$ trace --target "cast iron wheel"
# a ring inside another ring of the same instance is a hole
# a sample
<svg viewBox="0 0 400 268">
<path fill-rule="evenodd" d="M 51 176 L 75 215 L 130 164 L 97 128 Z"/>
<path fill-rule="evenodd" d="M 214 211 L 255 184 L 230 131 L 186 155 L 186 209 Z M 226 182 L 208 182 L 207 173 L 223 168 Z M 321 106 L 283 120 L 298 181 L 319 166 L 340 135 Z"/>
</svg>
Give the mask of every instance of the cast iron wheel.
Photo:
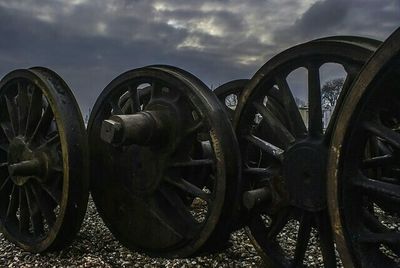
<svg viewBox="0 0 400 268">
<path fill-rule="evenodd" d="M 231 81 L 230 81 L 218 87 L 213 91 L 220 101 L 224 106 L 226 109 L 231 120 L 233 120 L 234 114 L 240 95 L 249 79 L 239 79 Z"/>
<path fill-rule="evenodd" d="M 218 100 L 204 84 L 192 75 L 175 67 L 167 66 L 150 66 L 129 71 L 114 79 L 103 91 L 97 101 L 91 114 L 88 127 L 89 141 L 91 152 L 91 188 L 93 199 L 102 218 L 115 237 L 129 248 L 143 251 L 153 256 L 174 257 L 185 257 L 199 252 L 212 250 L 227 240 L 235 222 L 230 220 L 236 218 L 239 212 L 240 168 L 238 145 L 231 125 Z M 144 89 L 149 91 L 145 94 L 140 92 Z M 130 100 L 122 101 L 128 95 Z M 147 101 L 143 101 L 146 95 Z"/>
<path fill-rule="evenodd" d="M 55 73 L 48 69 L 41 67 L 37 67 L 29 69 L 16 70 L 9 73 L 0 81 L 0 101 L 2 110 L 0 120 L 0 157 L 1 161 L 0 180 L 0 222 L 1 230 L 8 239 L 27 251 L 38 252 L 60 249 L 67 246 L 78 232 L 86 210 L 88 197 L 88 152 L 86 132 L 80 111 L 72 93 L 64 81 Z"/>
<path fill-rule="evenodd" d="M 345 267 L 398 267 L 400 263 L 400 234 L 399 230 L 400 222 L 400 134 L 399 130 L 400 122 L 399 106 L 400 102 L 400 28 L 384 42 L 384 43 L 363 68 L 350 90 L 338 116 L 329 153 L 328 172 L 328 202 L 331 219 L 335 232 L 337 247 Z"/>
<path fill-rule="evenodd" d="M 310 238 L 315 232 L 319 237 L 319 248 L 322 252 L 323 262 L 326 267 L 336 267 L 336 257 L 326 204 L 326 157 L 331 134 L 331 126 L 335 119 L 334 114 L 327 128 L 323 132 L 321 99 L 320 68 L 324 63 L 336 63 L 342 65 L 347 74 L 335 111 L 340 107 L 340 103 L 359 70 L 374 51 L 376 41 L 361 38 L 359 44 L 356 37 L 332 37 L 316 40 L 290 48 L 271 59 L 252 78 L 242 93 L 235 115 L 235 126 L 242 156 L 243 180 L 247 188 L 243 195 L 243 202 L 250 214 L 247 223 L 247 229 L 249 237 L 267 264 L 279 267 L 297 267 L 303 265 Z M 307 68 L 308 75 L 309 123 L 306 128 L 286 78 L 290 73 L 300 67 Z M 297 232 L 292 249 L 281 246 L 287 243 L 288 238 L 282 235 L 291 229 Z M 275 99 L 284 106 L 284 113 L 272 110 L 278 105 L 267 104 Z"/>
</svg>

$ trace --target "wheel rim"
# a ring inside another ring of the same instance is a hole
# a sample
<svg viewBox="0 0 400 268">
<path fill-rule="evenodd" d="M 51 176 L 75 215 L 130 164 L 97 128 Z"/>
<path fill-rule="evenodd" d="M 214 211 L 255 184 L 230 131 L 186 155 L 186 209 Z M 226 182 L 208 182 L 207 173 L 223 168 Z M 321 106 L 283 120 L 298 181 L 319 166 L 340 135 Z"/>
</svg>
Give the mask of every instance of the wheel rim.
<svg viewBox="0 0 400 268">
<path fill-rule="evenodd" d="M 400 31 L 396 30 L 373 56 L 360 73 L 353 85 L 338 117 L 329 157 L 328 185 L 332 190 L 329 196 L 329 208 L 332 221 L 335 227 L 335 237 L 340 255 L 345 265 L 349 266 L 376 267 L 398 267 L 400 260 L 399 256 L 400 252 L 399 234 L 397 227 L 400 222 L 399 217 L 398 203 L 400 190 L 398 179 L 398 144 L 399 140 L 398 125 L 399 116 L 398 109 L 399 94 L 398 77 L 400 52 L 398 44 L 400 37 Z"/>
<path fill-rule="evenodd" d="M 331 123 L 336 120 L 334 114 L 325 132 L 322 125 L 321 90 L 319 68 L 326 63 L 337 63 L 343 66 L 348 74 L 335 110 L 339 107 L 342 99 L 358 71 L 373 51 L 369 45 L 357 44 L 335 38 L 317 40 L 294 47 L 274 57 L 261 68 L 250 81 L 242 94 L 235 116 L 235 127 L 241 149 L 243 165 L 243 176 L 249 190 L 244 193 L 244 203 L 250 210 L 250 217 L 247 229 L 251 240 L 268 264 L 284 267 L 303 265 L 312 229 L 318 232 L 324 265 L 328 267 L 336 267 L 335 253 L 326 205 L 325 179 L 327 148 L 331 134 Z M 306 129 L 286 78 L 291 72 L 300 67 L 308 69 L 308 90 L 310 122 Z M 292 225 L 297 229 L 294 250 L 287 250 L 282 248 L 284 237 L 280 237 L 281 233 Z M 265 103 L 265 95 L 270 99 L 277 98 L 284 108 L 284 113 L 272 111 L 275 105 Z M 262 115 L 257 121 L 256 114 Z M 259 151 L 258 156 L 253 151 Z"/>
<path fill-rule="evenodd" d="M 167 257 L 191 255 L 206 247 L 219 236 L 224 236 L 219 231 L 228 235 L 230 230 L 229 223 L 225 230 L 220 230 L 220 218 L 229 218 L 238 201 L 229 204 L 224 200 L 238 194 L 239 180 L 236 173 L 238 165 L 236 156 L 227 156 L 228 144 L 235 150 L 236 146 L 233 131 L 225 114 L 220 110 L 218 101 L 204 85 L 185 72 L 171 66 L 153 66 L 130 71 L 120 76 L 108 85 L 97 101 L 90 118 L 88 128 L 92 153 L 92 192 L 95 203 L 105 223 L 117 238 L 128 247 L 144 251 L 148 254 Z M 116 118 L 110 116 L 113 110 L 120 114 L 131 114 L 133 109 L 125 111 L 121 97 L 129 91 L 131 96 L 138 96 L 130 102 L 137 104 L 133 114 L 137 116 L 150 116 L 164 125 L 159 136 L 158 127 L 154 135 L 144 132 L 135 136 L 135 140 L 124 145 L 111 145 L 104 142 L 101 138 L 103 120 Z M 140 89 L 141 85 L 146 85 L 150 95 L 146 103 L 141 96 Z M 149 140 L 143 140 L 144 134 L 151 136 Z M 232 182 L 225 181 L 228 176 L 233 178 Z"/>
<path fill-rule="evenodd" d="M 26 250 L 36 252 L 58 249 L 67 246 L 80 228 L 86 208 L 88 195 L 87 156 L 87 148 L 85 130 L 79 109 L 71 92 L 67 86 L 58 75 L 48 69 L 37 67 L 26 70 L 17 70 L 10 73 L 3 78 L 0 85 L 0 92 L 3 110 L 1 121 L 1 140 L 2 178 L 0 196 L 2 200 L 0 211 L 1 228 L 7 238 Z M 75 129 L 73 134 L 69 128 Z M 74 168 L 80 169 L 79 174 Z"/>
</svg>

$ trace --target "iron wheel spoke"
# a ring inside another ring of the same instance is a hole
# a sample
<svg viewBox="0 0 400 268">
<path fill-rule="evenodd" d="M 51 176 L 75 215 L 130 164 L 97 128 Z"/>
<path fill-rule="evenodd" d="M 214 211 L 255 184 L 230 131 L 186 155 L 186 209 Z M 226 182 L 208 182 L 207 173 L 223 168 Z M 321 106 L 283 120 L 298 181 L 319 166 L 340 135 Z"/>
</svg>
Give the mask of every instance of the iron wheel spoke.
<svg viewBox="0 0 400 268">
<path fill-rule="evenodd" d="M 290 125 L 295 137 L 300 137 L 304 135 L 307 131 L 307 129 L 302 118 L 299 110 L 297 106 L 294 98 L 289 86 L 285 77 L 279 75 L 275 77 L 275 81 L 277 84 L 283 101 L 283 105 L 286 110 L 288 115 L 291 119 L 289 121 Z"/>
<path fill-rule="evenodd" d="M 153 98 L 157 98 L 157 97 L 160 93 L 163 86 L 159 81 L 153 80 L 151 84 L 151 89 L 150 100 L 155 99 Z"/>
<path fill-rule="evenodd" d="M 393 155 L 386 154 L 386 155 L 372 157 L 368 159 L 363 160 L 362 167 L 363 168 L 374 168 L 387 166 L 393 164 L 395 159 Z"/>
<path fill-rule="evenodd" d="M 18 113 L 17 106 L 14 100 L 14 98 L 10 99 L 10 97 L 5 94 L 4 96 L 6 103 L 7 108 L 10 121 L 12 129 L 13 135 L 13 136 L 17 136 L 18 132 L 18 125 L 19 127 L 18 118 Z"/>
<path fill-rule="evenodd" d="M 10 181 L 11 183 L 11 178 L 9 175 L 1 185 L 0 187 L 0 191 L 3 191 L 1 190 L 5 189 L 5 187 Z"/>
<path fill-rule="evenodd" d="M 113 100 L 112 99 L 109 103 L 112 109 L 112 115 L 120 115 L 124 114 L 122 110 L 118 104 L 117 101 Z"/>
<path fill-rule="evenodd" d="M 59 136 L 59 134 L 57 133 L 54 135 L 39 146 L 37 149 L 40 149 L 48 147 L 53 147 L 59 145 L 61 142 Z"/>
<path fill-rule="evenodd" d="M 184 132 L 183 136 L 185 137 L 196 133 L 205 128 L 205 124 L 203 120 L 198 120 L 200 121 L 196 122 L 191 126 L 187 128 Z"/>
<path fill-rule="evenodd" d="M 6 221 L 15 221 L 16 217 L 16 213 L 18 209 L 18 207 L 19 193 L 16 185 L 13 185 L 12 188 L 6 214 Z"/>
<path fill-rule="evenodd" d="M 300 224 L 298 232 L 297 240 L 296 244 L 295 253 L 292 266 L 294 267 L 298 267 L 303 265 L 303 263 L 308 245 L 311 233 L 312 222 L 312 218 L 311 215 L 306 212 L 304 212 L 300 220 Z"/>
<path fill-rule="evenodd" d="M 365 208 L 363 210 L 363 218 L 365 226 L 371 231 L 377 233 L 381 233 L 390 231 L 387 227 L 382 224 L 378 219 Z"/>
<path fill-rule="evenodd" d="M 188 239 L 194 236 L 200 224 L 195 220 L 193 216 L 190 212 L 188 208 L 184 203 L 182 199 L 174 192 L 165 187 L 159 189 L 161 195 L 165 198 L 166 202 L 162 202 L 163 207 L 163 211 L 168 211 L 168 216 L 164 215 L 164 223 L 174 230 L 178 235 L 179 233 L 180 238 L 184 238 Z M 157 213 L 160 215 L 160 212 Z"/>
<path fill-rule="evenodd" d="M 151 93 L 152 87 L 150 86 L 148 86 L 143 88 L 139 90 L 138 89 L 138 93 L 140 98 L 141 103 L 143 106 L 144 107 L 148 104 L 151 97 Z"/>
<path fill-rule="evenodd" d="M 336 268 L 336 257 L 333 236 L 329 216 L 326 211 L 324 211 L 316 215 L 316 226 L 320 240 L 320 245 L 324 263 L 324 267 L 329 267 Z"/>
<path fill-rule="evenodd" d="M 250 135 L 252 134 L 245 136 L 245 139 L 252 144 L 256 146 L 267 153 L 273 157 L 277 160 L 281 162 L 283 161 L 283 156 L 284 150 L 254 135 Z"/>
<path fill-rule="evenodd" d="M 292 128 L 290 119 L 285 111 L 285 107 L 282 106 L 282 105 L 276 98 L 268 96 L 268 100 L 265 105 L 273 114 L 276 118 L 277 118 L 286 126 L 290 126 L 290 128 L 288 129 L 293 136 L 293 132 L 294 133 Z M 295 135 L 294 135 L 295 137 L 297 136 Z"/>
<path fill-rule="evenodd" d="M 24 234 L 28 234 L 29 232 L 29 220 L 30 222 L 29 215 L 29 210 L 27 201 L 26 196 L 25 187 L 20 187 L 19 192 L 19 228 L 20 232 Z"/>
<path fill-rule="evenodd" d="M 41 184 L 42 189 L 47 192 L 52 199 L 59 205 L 61 205 L 62 195 L 62 178 L 59 176 L 55 176 L 51 178 L 49 178 L 51 179 L 44 184 Z"/>
<path fill-rule="evenodd" d="M 170 184 L 188 194 L 192 197 L 197 197 L 205 201 L 209 204 L 212 202 L 211 194 L 205 192 L 197 186 L 187 181 L 188 180 L 165 177 L 165 181 Z"/>
<path fill-rule="evenodd" d="M 0 144 L 0 150 L 4 151 L 4 152 L 8 153 L 9 144 L 7 143 L 2 143 L 4 144 Z"/>
<path fill-rule="evenodd" d="M 358 239 L 360 243 L 371 243 L 376 244 L 374 243 L 380 244 L 393 245 L 398 246 L 400 243 L 400 234 L 397 232 L 389 232 L 385 233 L 365 233 L 360 235 Z"/>
<path fill-rule="evenodd" d="M 25 189 L 27 201 L 30 214 L 30 218 L 34 234 L 38 236 L 42 235 L 44 231 L 44 229 L 43 218 L 40 212 L 40 210 L 32 192 L 30 188 L 25 188 Z"/>
<path fill-rule="evenodd" d="M 274 241 L 279 233 L 281 232 L 289 221 L 290 217 L 290 214 L 288 210 L 284 210 L 274 217 L 272 218 L 272 222 L 269 228 L 268 229 L 267 236 L 270 241 Z"/>
<path fill-rule="evenodd" d="M 209 166 L 214 164 L 214 161 L 211 159 L 189 159 L 191 160 L 180 162 L 176 162 L 170 163 L 169 167 L 177 168 L 180 167 L 184 167 L 203 166 Z"/>
<path fill-rule="evenodd" d="M 256 109 L 261 115 L 266 122 L 266 123 L 269 127 L 269 129 L 272 133 L 272 135 L 277 137 L 281 143 L 285 145 L 286 147 L 291 143 L 295 141 L 295 139 L 291 133 L 289 131 L 282 123 L 268 108 L 261 104 L 254 102 L 253 105 Z"/>
<path fill-rule="evenodd" d="M 5 144 L 0 144 L 0 150 L 1 150 L 7 153 L 9 152 L 9 144 L 7 143 Z"/>
<path fill-rule="evenodd" d="M 18 107 L 19 128 L 19 134 L 21 134 L 25 135 L 25 132 L 27 123 L 27 119 L 29 108 L 28 88 L 26 86 L 22 86 L 21 83 L 18 83 L 18 94 L 16 99 L 16 103 Z"/>
<path fill-rule="evenodd" d="M 384 225 L 373 215 L 366 209 L 363 209 L 363 218 L 365 226 L 373 233 L 390 233 L 393 232 Z M 390 245 L 387 245 L 391 250 L 399 256 L 400 256 L 400 244 L 394 245 L 388 244 Z"/>
<path fill-rule="evenodd" d="M 41 117 L 30 139 L 30 141 L 35 141 L 38 135 L 42 135 L 42 136 L 47 132 L 50 127 L 51 123 L 52 122 L 54 117 L 53 112 L 50 106 L 49 104 L 45 109 L 42 116 Z"/>
<path fill-rule="evenodd" d="M 53 163 L 50 168 L 51 170 L 52 171 L 58 173 L 63 173 L 63 169 L 62 164 Z M 61 176 L 62 176 L 62 174 L 58 174 Z"/>
<path fill-rule="evenodd" d="M 389 144 L 384 143 L 383 140 L 378 139 L 374 139 L 376 140 L 377 151 L 382 153 L 385 154 L 391 154 L 393 153 L 391 149 L 388 145 Z"/>
<path fill-rule="evenodd" d="M 322 115 L 321 92 L 320 78 L 319 69 L 320 65 L 316 64 L 312 64 L 307 67 L 308 71 L 308 92 L 309 114 L 309 131 L 310 135 L 318 136 L 322 135 L 323 131 Z"/>
<path fill-rule="evenodd" d="M 250 176 L 265 177 L 271 177 L 275 175 L 276 173 L 276 171 L 275 171 L 270 168 L 258 168 L 248 167 L 243 169 L 243 174 L 250 175 Z"/>
<path fill-rule="evenodd" d="M 53 226 L 56 220 L 56 214 L 54 213 L 54 209 L 57 205 L 41 188 L 36 185 L 37 184 L 32 183 L 30 186 L 32 192 L 36 200 L 40 210 L 46 221 L 49 226 L 49 227 Z"/>
<path fill-rule="evenodd" d="M 276 235 L 274 236 L 272 235 L 271 237 L 267 236 L 267 240 L 263 239 L 258 241 L 263 250 L 269 253 L 269 254 L 276 264 L 280 264 L 283 267 L 290 267 L 290 261 L 286 258 L 283 250 L 279 243 L 275 241 Z M 253 236 L 257 234 L 267 234 L 270 230 L 270 226 L 268 229 L 264 221 L 260 215 L 252 215 L 250 222 L 251 227 L 250 229 Z M 284 224 L 281 230 L 286 225 Z"/>
<path fill-rule="evenodd" d="M 363 124 L 363 126 L 366 130 L 379 137 L 383 139 L 393 146 L 397 149 L 400 149 L 400 134 L 389 128 L 377 122 L 368 121 Z"/>
<path fill-rule="evenodd" d="M 9 142 L 15 137 L 14 134 L 12 126 L 10 122 L 1 122 L 0 125 L 1 129 L 2 129 L 4 134 Z"/>
<path fill-rule="evenodd" d="M 363 190 L 363 193 L 367 195 L 377 196 L 396 203 L 400 203 L 400 185 L 398 185 L 377 180 L 372 180 L 374 179 L 369 178 L 362 174 L 360 174 L 351 180 L 351 183 L 355 186 Z"/>
<path fill-rule="evenodd" d="M 42 92 L 38 88 L 34 87 L 32 93 L 31 98 L 28 115 L 25 133 L 26 133 L 26 136 L 30 137 L 33 133 L 36 127 L 37 126 L 42 115 L 42 108 L 43 110 L 42 104 L 43 106 L 42 99 Z"/>
<path fill-rule="evenodd" d="M 131 114 L 132 108 L 131 100 L 128 99 L 123 105 L 121 109 L 122 113 L 125 114 Z"/>
<path fill-rule="evenodd" d="M 140 112 L 141 108 L 139 107 L 141 106 L 140 101 L 139 93 L 137 87 L 129 87 L 128 90 L 130 94 L 129 93 L 129 98 L 131 101 L 131 107 L 132 113 L 135 113 Z"/>
<path fill-rule="evenodd" d="M 151 86 L 147 86 L 138 90 L 139 96 L 139 97 L 143 98 L 142 97 L 148 96 L 152 93 L 151 92 L 152 87 Z"/>
</svg>

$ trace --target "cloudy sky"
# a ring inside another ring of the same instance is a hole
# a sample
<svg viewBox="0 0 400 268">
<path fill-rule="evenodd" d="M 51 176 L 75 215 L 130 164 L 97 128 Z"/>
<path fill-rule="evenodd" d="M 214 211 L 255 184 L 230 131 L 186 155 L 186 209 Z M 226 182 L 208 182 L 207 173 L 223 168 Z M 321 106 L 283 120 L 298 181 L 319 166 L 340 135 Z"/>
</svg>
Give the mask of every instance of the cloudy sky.
<svg viewBox="0 0 400 268">
<path fill-rule="evenodd" d="M 126 70 L 151 64 L 170 64 L 183 68 L 193 73 L 210 86 L 217 86 L 227 81 L 240 78 L 249 78 L 272 56 L 293 45 L 319 37 L 334 35 L 360 35 L 383 40 L 400 25 L 400 0 L 222 0 L 218 1 L 176 0 L 0 0 L 0 76 L 14 69 L 40 65 L 48 67 L 59 73 L 72 88 L 84 113 L 91 107 L 102 89 L 115 77 Z"/>
</svg>

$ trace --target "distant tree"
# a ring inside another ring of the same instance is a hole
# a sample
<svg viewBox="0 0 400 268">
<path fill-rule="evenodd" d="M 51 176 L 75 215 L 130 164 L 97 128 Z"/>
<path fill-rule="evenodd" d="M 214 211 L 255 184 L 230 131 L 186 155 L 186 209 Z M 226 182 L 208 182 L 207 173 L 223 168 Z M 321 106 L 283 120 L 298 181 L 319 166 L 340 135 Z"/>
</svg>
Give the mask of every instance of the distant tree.
<svg viewBox="0 0 400 268">
<path fill-rule="evenodd" d="M 344 78 L 336 78 L 338 79 L 333 79 L 328 81 L 322 86 L 321 93 L 322 107 L 326 109 L 333 109 L 336 103 L 344 83 Z"/>
</svg>

